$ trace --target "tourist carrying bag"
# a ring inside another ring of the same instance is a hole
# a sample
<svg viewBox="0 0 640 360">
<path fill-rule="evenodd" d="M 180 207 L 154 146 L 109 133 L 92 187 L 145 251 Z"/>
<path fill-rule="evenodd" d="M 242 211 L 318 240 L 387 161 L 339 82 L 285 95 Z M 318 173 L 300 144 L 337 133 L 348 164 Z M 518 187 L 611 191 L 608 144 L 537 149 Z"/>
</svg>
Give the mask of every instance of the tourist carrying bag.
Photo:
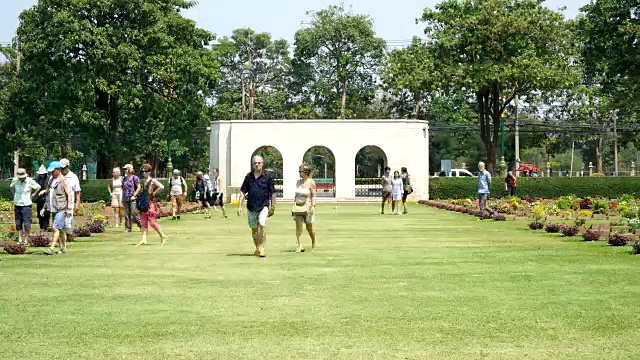
<svg viewBox="0 0 640 360">
<path fill-rule="evenodd" d="M 139 212 L 147 212 L 149 209 L 149 203 L 150 205 L 149 196 L 148 186 L 146 183 L 145 185 L 142 192 L 139 197 L 136 198 L 136 207 Z"/>
<path fill-rule="evenodd" d="M 292 215 L 297 216 L 307 216 L 310 210 L 310 206 L 309 201 L 304 201 L 304 202 L 300 204 L 298 203 L 294 203 L 292 210 Z"/>
</svg>

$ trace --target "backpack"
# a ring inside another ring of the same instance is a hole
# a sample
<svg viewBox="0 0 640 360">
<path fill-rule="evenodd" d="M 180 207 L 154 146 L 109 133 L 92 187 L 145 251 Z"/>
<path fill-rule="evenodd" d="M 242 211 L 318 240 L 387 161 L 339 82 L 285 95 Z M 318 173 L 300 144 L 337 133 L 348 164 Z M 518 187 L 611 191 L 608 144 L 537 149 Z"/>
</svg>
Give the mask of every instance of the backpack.
<svg viewBox="0 0 640 360">
<path fill-rule="evenodd" d="M 136 198 L 136 209 L 140 212 L 148 212 L 150 203 L 149 198 L 149 193 L 148 186 L 146 183 L 143 188 L 142 192 L 139 197 Z"/>
</svg>

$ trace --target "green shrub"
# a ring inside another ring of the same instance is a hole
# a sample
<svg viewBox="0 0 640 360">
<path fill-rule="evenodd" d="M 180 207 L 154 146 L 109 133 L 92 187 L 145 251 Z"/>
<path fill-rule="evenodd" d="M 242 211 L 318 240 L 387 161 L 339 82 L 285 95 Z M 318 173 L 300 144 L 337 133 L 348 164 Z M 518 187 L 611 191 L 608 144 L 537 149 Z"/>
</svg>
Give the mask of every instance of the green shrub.
<svg viewBox="0 0 640 360">
<path fill-rule="evenodd" d="M 636 196 L 640 195 L 640 177 L 584 177 L 574 178 L 562 177 L 540 178 L 530 178 L 520 177 L 518 181 L 516 196 L 530 199 L 551 198 L 559 198 L 571 194 L 581 198 L 589 196 L 593 197 L 618 198 L 625 194 Z M 444 178 L 430 178 L 430 198 L 437 199 L 467 198 L 477 196 L 477 180 L 472 178 Z M 494 178 L 490 188 L 492 198 L 500 198 L 508 195 L 504 190 L 504 184 L 500 178 Z"/>
<path fill-rule="evenodd" d="M 81 198 L 82 202 L 95 202 L 102 201 L 109 202 L 110 200 L 107 188 L 110 180 L 88 180 L 90 181 L 81 182 L 81 189 L 82 187 Z M 10 185 L 9 181 L 0 181 L 0 198 L 10 199 L 12 198 L 10 193 L 9 186 Z M 162 179 L 159 181 L 165 186 L 165 190 L 159 195 L 160 197 L 167 196 L 168 192 L 168 180 Z M 192 180 L 187 180 L 188 189 L 193 188 L 194 181 Z"/>
<path fill-rule="evenodd" d="M 571 202 L 566 199 L 562 198 L 555 202 L 556 207 L 561 210 L 568 210 L 571 206 Z"/>
</svg>

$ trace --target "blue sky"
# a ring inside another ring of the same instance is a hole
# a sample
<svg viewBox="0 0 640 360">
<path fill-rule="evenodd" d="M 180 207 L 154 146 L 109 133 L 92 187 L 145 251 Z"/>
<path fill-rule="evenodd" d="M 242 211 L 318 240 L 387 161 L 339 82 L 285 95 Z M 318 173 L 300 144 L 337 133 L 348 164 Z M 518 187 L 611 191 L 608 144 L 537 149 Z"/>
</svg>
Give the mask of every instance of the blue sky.
<svg viewBox="0 0 640 360">
<path fill-rule="evenodd" d="M 333 4 L 337 5 L 343 3 L 355 12 L 368 14 L 372 17 L 377 35 L 387 40 L 391 40 L 390 47 L 402 45 L 402 40 L 408 40 L 415 35 L 421 36 L 423 25 L 415 25 L 415 18 L 420 16 L 424 7 L 434 7 L 438 0 L 345 0 L 341 1 L 323 0 L 249 0 L 239 1 L 199 0 L 199 4 L 185 13 L 184 15 L 197 21 L 198 26 L 215 33 L 219 37 L 230 35 L 233 29 L 250 27 L 259 32 L 269 32 L 276 38 L 282 38 L 292 41 L 294 34 L 308 18 L 306 14 L 306 10 L 319 10 Z M 0 44 L 11 41 L 16 29 L 20 12 L 36 4 L 38 0 L 10 0 L 2 2 L 2 11 L 0 11 Z M 546 0 L 545 5 L 555 10 L 562 6 L 566 6 L 565 15 L 570 18 L 575 17 L 581 7 L 587 4 L 590 0 Z"/>
</svg>

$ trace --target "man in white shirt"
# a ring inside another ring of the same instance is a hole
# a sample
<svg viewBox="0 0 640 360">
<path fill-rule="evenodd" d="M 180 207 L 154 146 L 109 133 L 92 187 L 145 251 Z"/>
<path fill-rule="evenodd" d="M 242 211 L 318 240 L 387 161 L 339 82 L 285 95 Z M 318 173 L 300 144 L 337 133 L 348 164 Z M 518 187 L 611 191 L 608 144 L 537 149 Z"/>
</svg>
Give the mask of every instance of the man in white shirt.
<svg viewBox="0 0 640 360">
<path fill-rule="evenodd" d="M 62 168 L 61 172 L 67 181 L 72 192 L 72 201 L 75 205 L 74 204 L 74 209 L 80 209 L 80 198 L 81 190 L 79 178 L 78 179 L 77 175 L 70 170 L 70 161 L 64 157 L 60 162 Z M 66 229 L 67 234 L 72 236 L 73 230 L 73 217 L 71 217 L 70 222 L 71 226 Z"/>
<path fill-rule="evenodd" d="M 180 170 L 176 169 L 173 172 L 173 176 L 169 180 L 170 195 L 172 203 L 172 220 L 180 219 L 180 213 L 184 204 L 185 198 L 187 191 L 187 186 L 186 182 L 182 176 Z"/>
</svg>

